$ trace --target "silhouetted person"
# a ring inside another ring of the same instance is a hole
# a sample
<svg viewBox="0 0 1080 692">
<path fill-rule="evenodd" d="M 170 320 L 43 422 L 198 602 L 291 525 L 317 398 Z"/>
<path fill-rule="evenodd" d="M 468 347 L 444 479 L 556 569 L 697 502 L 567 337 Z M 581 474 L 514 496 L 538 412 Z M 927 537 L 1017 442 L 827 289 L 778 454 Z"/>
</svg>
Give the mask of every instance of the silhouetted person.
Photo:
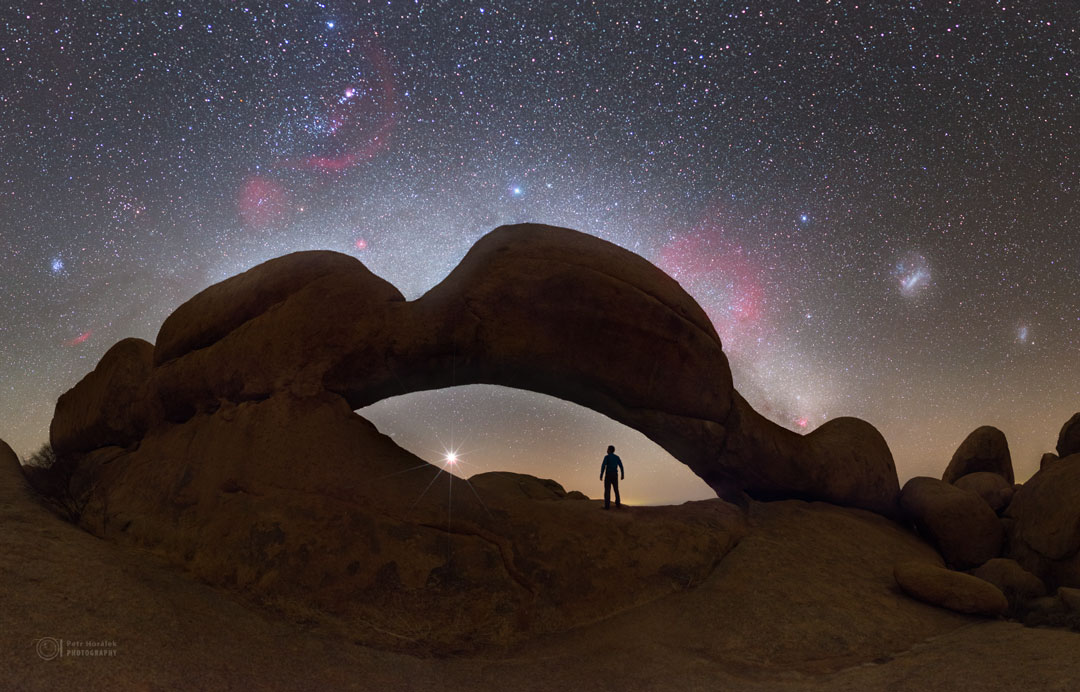
<svg viewBox="0 0 1080 692">
<path fill-rule="evenodd" d="M 615 449 L 614 446 L 609 446 L 607 450 L 607 454 L 602 461 L 600 473 L 600 479 L 604 481 L 604 510 L 610 509 L 610 498 L 611 490 L 614 488 L 616 508 L 621 508 L 620 496 L 618 483 L 619 479 L 616 474 L 620 472 L 623 479 L 625 479 L 625 473 L 623 465 L 620 458 L 614 454 Z"/>
</svg>

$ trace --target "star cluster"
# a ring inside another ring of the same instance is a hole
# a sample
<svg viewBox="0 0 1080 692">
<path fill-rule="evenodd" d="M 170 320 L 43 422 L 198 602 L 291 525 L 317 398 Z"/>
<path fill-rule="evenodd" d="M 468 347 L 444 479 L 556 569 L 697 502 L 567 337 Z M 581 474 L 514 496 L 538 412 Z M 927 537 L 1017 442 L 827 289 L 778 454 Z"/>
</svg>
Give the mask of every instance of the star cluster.
<svg viewBox="0 0 1080 692">
<path fill-rule="evenodd" d="M 153 340 L 164 316 L 200 289 L 273 256 L 310 247 L 351 253 L 413 298 L 442 279 L 481 235 L 502 223 L 534 221 L 577 228 L 634 250 L 670 273 L 699 301 L 721 333 L 738 388 L 758 409 L 782 425 L 805 432 L 840 414 L 861 416 L 878 426 L 892 447 L 901 477 L 940 474 L 955 447 L 976 425 L 995 424 L 1008 434 L 1019 478 L 1027 478 L 1080 402 L 1080 236 L 1074 229 L 1080 214 L 1080 17 L 1073 2 L 819 0 L 756 2 L 432 2 L 426 1 L 102 2 L 17 3 L 0 10 L 0 435 L 24 455 L 45 441 L 55 399 L 87 372 L 114 341 L 131 335 Z M 606 444 L 615 444 L 628 467 L 627 499 L 666 501 L 708 496 L 704 485 L 645 438 L 578 407 L 529 393 L 479 387 L 409 395 L 364 410 L 383 429 L 432 462 L 450 430 L 470 431 L 469 469 L 526 471 L 589 492 Z"/>
</svg>

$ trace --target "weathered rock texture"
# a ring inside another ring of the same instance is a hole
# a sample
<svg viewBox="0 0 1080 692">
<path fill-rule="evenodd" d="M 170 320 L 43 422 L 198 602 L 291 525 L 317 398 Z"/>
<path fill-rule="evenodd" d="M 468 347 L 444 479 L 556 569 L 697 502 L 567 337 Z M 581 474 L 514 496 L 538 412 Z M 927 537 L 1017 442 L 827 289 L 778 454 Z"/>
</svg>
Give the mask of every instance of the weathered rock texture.
<svg viewBox="0 0 1080 692">
<path fill-rule="evenodd" d="M 1008 601 L 1010 615 L 1019 615 L 1025 612 L 1027 604 L 1031 601 L 1046 595 L 1046 588 L 1040 579 L 1023 568 L 1013 560 L 1005 558 L 994 558 L 973 570 L 971 574 L 996 586 L 1004 593 Z"/>
<path fill-rule="evenodd" d="M 643 432 L 684 462 L 721 494 L 743 491 L 757 497 L 818 499 L 893 515 L 899 488 L 889 448 L 873 426 L 853 418 L 837 418 L 804 438 L 760 417 L 735 391 L 719 338 L 703 311 L 675 281 L 639 256 L 599 239 L 566 229 L 525 225 L 499 228 L 481 239 L 447 278 L 418 300 L 407 303 L 398 290 L 345 254 L 305 251 L 270 261 L 200 292 L 166 319 L 154 346 L 136 339 L 119 342 L 89 375 L 59 400 L 51 431 L 56 452 L 79 462 L 74 484 L 89 500 L 81 522 L 96 534 L 137 544 L 177 562 L 211 583 L 234 586 L 265 600 L 295 601 L 359 629 L 358 640 L 439 650 L 513 641 L 518 635 L 566 629 L 701 581 L 737 540 L 743 529 L 738 511 L 719 501 L 668 508 L 637 508 L 632 515 L 589 516 L 596 503 L 579 502 L 556 485 L 499 475 L 478 478 L 475 488 L 399 448 L 352 411 L 392 395 L 452 385 L 490 383 L 534 390 L 586 405 Z M 594 540 L 598 521 L 607 521 L 605 541 Z"/>
<path fill-rule="evenodd" d="M 946 482 L 928 477 L 914 477 L 906 483 L 901 493 L 901 506 L 905 514 L 928 540 L 936 546 L 949 565 L 956 569 L 972 568 L 1000 555 L 1004 536 L 1004 528 L 994 511 L 978 494 L 958 488 Z"/>
<path fill-rule="evenodd" d="M 1006 597 L 998 587 L 985 580 L 928 563 L 916 561 L 906 561 L 895 565 L 894 575 L 897 582 L 905 592 L 922 601 L 962 613 L 982 615 L 1004 615 L 1009 606 Z"/>
<path fill-rule="evenodd" d="M 1043 579 L 1051 589 L 1061 586 L 1080 588 L 1080 454 L 1074 454 L 1042 468 L 1017 491 L 1004 516 L 1010 518 L 1007 554 L 1029 571 Z"/>
<path fill-rule="evenodd" d="M 1060 432 L 1056 446 L 1056 450 L 1059 457 L 1064 457 L 1080 453 L 1080 411 L 1071 417 L 1063 426 Z"/>
<path fill-rule="evenodd" d="M 203 291 L 176 310 L 161 326 L 149 373 L 145 351 L 102 360 L 106 375 L 89 377 L 68 393 L 57 413 L 54 443 L 59 451 L 85 453 L 107 445 L 129 446 L 154 424 L 183 423 L 225 404 L 264 399 L 284 391 L 301 398 L 334 392 L 356 409 L 390 396 L 418 390 L 473 383 L 500 384 L 549 394 L 588 406 L 647 434 L 721 493 L 742 489 L 754 497 L 818 499 L 892 515 L 899 489 L 889 448 L 874 427 L 857 419 L 839 418 L 803 437 L 762 418 L 735 392 L 720 341 L 704 312 L 676 282 L 641 257 L 602 240 L 566 229 L 526 225 L 499 228 L 481 239 L 444 281 L 412 303 L 353 258 L 330 252 L 302 252 L 272 260 Z M 109 396 L 110 418 L 102 433 L 72 413 L 96 409 Z"/>
<path fill-rule="evenodd" d="M 1003 432 L 993 426 L 981 426 L 969 434 L 955 452 L 942 478 L 945 482 L 953 483 L 962 476 L 977 472 L 987 472 L 999 474 L 1011 485 L 1015 482 L 1007 440 Z"/>
<path fill-rule="evenodd" d="M 137 544 L 183 565 L 206 582 L 235 588 L 264 602 L 298 604 L 352 631 L 356 640 L 379 646 L 446 653 L 514 641 L 522 636 L 568 629 L 700 582 L 741 535 L 743 522 L 737 509 L 717 499 L 675 507 L 637 508 L 631 513 L 599 513 L 596 502 L 570 500 L 559 484 L 511 474 L 481 475 L 473 487 L 402 450 L 332 394 L 301 398 L 282 393 L 261 401 L 224 404 L 214 413 L 200 413 L 184 424 L 160 426 L 129 453 L 107 448 L 87 455 L 83 465 L 93 477 L 93 499 L 81 523 L 99 535 Z"/>
<path fill-rule="evenodd" d="M 128 338 L 118 342 L 107 351 L 95 369 L 89 373 L 73 388 L 59 397 L 50 429 L 50 438 L 54 451 L 61 455 L 74 451 L 86 451 L 113 445 L 124 446 L 135 442 L 144 434 L 155 415 L 146 407 L 154 405 L 154 398 L 146 389 L 152 366 L 154 345 L 140 339 Z"/>
<path fill-rule="evenodd" d="M 231 689 L 485 692 L 512 688 L 525 692 L 544 692 L 554 689 L 720 689 L 753 692 L 998 689 L 1004 679 L 1010 689 L 1065 689 L 1080 676 L 1075 633 L 963 616 L 907 598 L 894 587 L 890 564 L 898 560 L 937 560 L 931 549 L 895 524 L 873 514 L 817 503 L 785 502 L 750 505 L 748 534 L 703 583 L 558 635 L 526 642 L 506 656 L 488 650 L 483 656 L 419 657 L 363 646 L 346 632 L 323 624 L 311 608 L 291 610 L 287 601 L 256 609 L 228 592 L 196 582 L 143 552 L 101 540 L 53 516 L 32 499 L 21 478 L 15 455 L 0 441 L 0 586 L 4 611 L 0 647 L 6 654 L 0 672 L 0 688 L 30 692 L 65 690 Z M 35 644 L 47 636 L 114 641 L 117 654 L 106 659 L 62 658 L 46 662 L 35 654 Z M 546 487 L 546 482 L 526 480 L 525 486 Z M 503 479 L 514 487 L 523 479 Z"/>
<path fill-rule="evenodd" d="M 954 483 L 956 487 L 979 495 L 996 513 L 1007 507 L 1014 493 L 1013 486 L 999 474 L 988 472 L 974 472 L 958 478 Z"/>
</svg>

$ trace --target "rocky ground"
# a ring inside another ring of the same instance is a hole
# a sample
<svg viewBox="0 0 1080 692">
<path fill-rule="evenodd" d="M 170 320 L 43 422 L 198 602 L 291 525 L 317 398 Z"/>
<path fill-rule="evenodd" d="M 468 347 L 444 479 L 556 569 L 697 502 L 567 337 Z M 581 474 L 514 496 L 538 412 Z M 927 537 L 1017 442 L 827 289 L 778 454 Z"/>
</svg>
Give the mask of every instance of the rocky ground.
<svg viewBox="0 0 1080 692">
<path fill-rule="evenodd" d="M 541 690 L 560 689 L 709 690 L 1073 690 L 1080 679 L 1080 635 L 1066 630 L 1026 628 L 1016 623 L 964 616 L 913 601 L 898 590 L 890 575 L 895 559 L 934 559 L 931 549 L 896 524 L 868 512 L 795 501 L 751 504 L 747 534 L 702 583 L 567 632 L 540 637 L 507 650 L 491 650 L 468 656 L 416 657 L 357 645 L 328 626 L 294 613 L 251 604 L 235 593 L 203 585 L 146 552 L 101 540 L 60 519 L 41 506 L 24 484 L 14 455 L 4 448 L 0 468 L 0 591 L 3 595 L 2 665 L 0 687 L 23 690 L 70 689 L 160 690 L 172 689 Z M 114 656 L 41 658 L 36 649 L 47 636 L 68 641 L 115 642 Z M 640 522 L 639 508 L 611 515 L 611 521 Z"/>
</svg>

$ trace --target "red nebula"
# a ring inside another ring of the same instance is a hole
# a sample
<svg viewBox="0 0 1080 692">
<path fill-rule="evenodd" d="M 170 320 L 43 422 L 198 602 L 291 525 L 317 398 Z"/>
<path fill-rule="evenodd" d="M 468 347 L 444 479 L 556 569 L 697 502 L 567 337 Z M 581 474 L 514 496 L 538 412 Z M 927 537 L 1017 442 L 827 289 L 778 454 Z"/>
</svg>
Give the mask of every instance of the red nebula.
<svg viewBox="0 0 1080 692">
<path fill-rule="evenodd" d="M 368 246 L 367 240 L 361 237 L 355 240 L 354 245 L 355 248 L 360 251 L 366 250 Z"/>
<path fill-rule="evenodd" d="M 339 93 L 343 94 L 331 111 L 330 118 L 333 125 L 333 136 L 339 153 L 311 155 L 299 161 L 284 161 L 281 165 L 332 173 L 339 172 L 370 159 L 377 153 L 387 146 L 395 123 L 395 85 L 391 62 L 373 37 L 367 42 L 363 52 L 374 73 L 365 89 L 357 85 L 346 85 Z"/>
<path fill-rule="evenodd" d="M 807 418 L 801 417 L 795 421 L 797 426 L 804 429 L 808 426 L 809 422 Z"/>
<path fill-rule="evenodd" d="M 237 205 L 238 211 L 246 227 L 250 229 L 260 229 L 277 224 L 286 220 L 289 209 L 288 196 L 284 186 L 272 180 L 258 175 L 252 175 L 244 182 L 240 190 Z"/>
<path fill-rule="evenodd" d="M 68 347 L 76 346 L 85 342 L 92 336 L 92 330 L 88 330 L 71 339 L 64 342 L 64 345 Z"/>
<path fill-rule="evenodd" d="M 713 323 L 726 348 L 752 342 L 762 335 L 765 298 L 761 279 L 763 272 L 746 254 L 741 247 L 725 238 L 722 229 L 697 231 L 671 241 L 662 247 L 659 254 L 658 266 L 678 281 L 697 300 Z"/>
</svg>

